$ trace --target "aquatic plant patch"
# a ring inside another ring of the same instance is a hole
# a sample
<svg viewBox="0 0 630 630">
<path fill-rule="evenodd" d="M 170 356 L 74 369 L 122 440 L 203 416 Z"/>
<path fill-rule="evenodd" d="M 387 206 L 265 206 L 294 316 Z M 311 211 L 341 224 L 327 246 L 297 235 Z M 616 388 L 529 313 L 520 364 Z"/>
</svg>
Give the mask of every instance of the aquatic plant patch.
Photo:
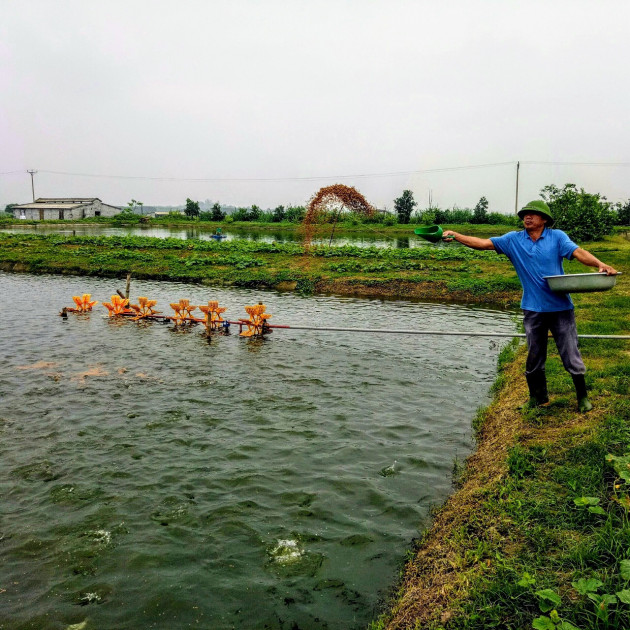
<svg viewBox="0 0 630 630">
<path fill-rule="evenodd" d="M 309 292 L 320 290 L 346 292 L 352 283 L 354 292 L 361 283 L 387 295 L 412 295 L 434 297 L 444 292 L 450 292 L 460 300 L 487 301 L 489 297 L 482 280 L 472 280 L 483 275 L 485 280 L 499 285 L 506 274 L 514 276 L 506 261 L 501 261 L 495 253 L 473 251 L 462 247 L 422 247 L 407 249 L 345 246 L 337 247 L 313 246 L 307 251 L 298 243 L 272 243 L 241 241 L 211 241 L 133 236 L 74 236 L 67 234 L 0 234 L 0 265 L 5 269 L 76 273 L 110 276 L 131 272 L 137 277 L 272 288 L 283 283 L 293 283 L 297 290 Z M 518 287 L 511 281 L 504 289 L 503 300 L 516 300 Z M 449 288 L 449 283 L 453 273 L 458 273 L 459 281 Z M 369 276 L 369 283 L 362 277 Z"/>
</svg>

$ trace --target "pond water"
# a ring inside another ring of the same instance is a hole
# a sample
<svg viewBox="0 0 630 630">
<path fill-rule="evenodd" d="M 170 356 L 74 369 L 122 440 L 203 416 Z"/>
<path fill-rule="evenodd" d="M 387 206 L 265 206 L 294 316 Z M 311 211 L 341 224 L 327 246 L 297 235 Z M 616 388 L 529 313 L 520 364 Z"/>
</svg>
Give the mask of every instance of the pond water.
<svg viewBox="0 0 630 630">
<path fill-rule="evenodd" d="M 196 227 L 166 227 L 144 226 L 111 227 L 92 224 L 66 226 L 58 224 L 46 224 L 37 226 L 33 225 L 0 229 L 0 232 L 14 233 L 65 234 L 108 236 L 144 236 L 149 237 L 212 240 L 213 231 Z M 337 246 L 350 245 L 365 247 L 384 247 L 405 248 L 426 246 L 427 242 L 413 234 L 413 226 L 409 226 L 409 235 L 395 237 L 376 226 L 367 225 L 360 236 L 353 235 L 333 236 L 332 244 Z M 272 243 L 302 242 L 303 238 L 300 233 L 284 230 L 253 230 L 249 231 L 237 228 L 223 227 L 222 231 L 227 240 L 241 240 Z M 331 227 L 312 239 L 313 244 L 329 244 Z"/>
<path fill-rule="evenodd" d="M 472 448 L 470 424 L 477 407 L 488 403 L 488 390 L 495 377 L 499 342 L 487 338 L 431 337 L 278 330 L 263 340 L 238 338 L 237 330 L 206 339 L 200 327 L 178 329 L 166 324 L 107 319 L 100 303 L 91 314 L 58 317 L 59 310 L 83 292 L 105 302 L 123 283 L 105 279 L 0 274 L 1 313 L 0 322 L 0 556 L 2 628 L 63 629 L 78 623 L 83 630 L 148 628 L 363 629 L 374 616 L 395 579 L 410 543 L 429 524 L 430 510 L 450 494 L 453 460 L 463 460 Z M 188 297 L 194 305 L 218 298 L 232 320 L 245 316 L 244 306 L 264 300 L 275 324 L 382 328 L 515 331 L 511 313 L 459 306 L 206 288 L 195 285 L 133 281 L 132 296 L 146 295 L 170 312 L 169 303 Z"/>
</svg>

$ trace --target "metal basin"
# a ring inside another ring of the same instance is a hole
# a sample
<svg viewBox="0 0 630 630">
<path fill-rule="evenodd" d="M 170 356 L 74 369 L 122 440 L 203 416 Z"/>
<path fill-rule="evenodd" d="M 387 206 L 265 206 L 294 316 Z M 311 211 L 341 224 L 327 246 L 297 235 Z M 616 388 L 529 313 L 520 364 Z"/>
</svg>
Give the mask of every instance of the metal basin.
<svg viewBox="0 0 630 630">
<path fill-rule="evenodd" d="M 591 273 L 571 274 L 548 276 L 543 277 L 547 280 L 552 291 L 564 293 L 569 292 L 592 292 L 609 290 L 616 284 L 618 273 L 615 275 L 608 275 L 604 272 L 600 273 Z"/>
</svg>

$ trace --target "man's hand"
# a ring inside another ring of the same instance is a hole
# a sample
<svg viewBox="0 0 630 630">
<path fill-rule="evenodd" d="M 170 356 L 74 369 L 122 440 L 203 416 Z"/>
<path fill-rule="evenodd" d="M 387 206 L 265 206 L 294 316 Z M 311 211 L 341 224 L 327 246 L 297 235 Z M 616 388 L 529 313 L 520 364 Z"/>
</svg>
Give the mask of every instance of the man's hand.
<svg viewBox="0 0 630 630">
<path fill-rule="evenodd" d="M 598 266 L 599 273 L 600 272 L 606 272 L 608 276 L 609 275 L 616 275 L 617 271 L 612 267 L 606 264 L 602 263 Z"/>
<path fill-rule="evenodd" d="M 454 240 L 457 233 L 451 230 L 444 230 L 442 234 L 442 239 L 447 242 L 451 242 Z"/>
</svg>

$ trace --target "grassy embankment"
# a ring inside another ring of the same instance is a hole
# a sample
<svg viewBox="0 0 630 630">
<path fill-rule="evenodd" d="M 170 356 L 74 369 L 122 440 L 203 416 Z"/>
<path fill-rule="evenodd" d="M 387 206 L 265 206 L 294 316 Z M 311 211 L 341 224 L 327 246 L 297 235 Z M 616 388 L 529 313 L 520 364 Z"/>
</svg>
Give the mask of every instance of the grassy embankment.
<svg viewBox="0 0 630 630">
<path fill-rule="evenodd" d="M 518 283 L 507 262 L 488 252 L 477 252 L 461 247 L 440 245 L 409 249 L 313 246 L 306 252 L 302 245 L 295 243 L 270 243 L 239 241 L 212 241 L 150 238 L 134 236 L 120 237 L 74 236 L 67 234 L 0 234 L 0 268 L 4 270 L 121 277 L 130 271 L 134 277 L 195 282 L 210 285 L 229 285 L 262 288 L 295 289 L 306 292 L 330 292 L 401 297 L 445 298 L 473 302 L 493 301 L 513 304 L 517 296 Z"/>
<path fill-rule="evenodd" d="M 582 346 L 594 410 L 584 415 L 577 414 L 571 382 L 551 345 L 548 373 L 551 403 L 548 407 L 523 413 L 516 408 L 526 399 L 523 345 L 504 351 L 493 403 L 476 417 L 477 451 L 458 472 L 458 489 L 436 513 L 432 527 L 416 545 L 388 610 L 372 628 L 532 628 L 567 630 L 571 628 L 630 628 L 630 533 L 628 489 L 619 479 L 629 471 L 624 464 L 617 470 L 605 461 L 608 453 L 619 456 L 630 452 L 630 341 L 584 340 Z M 260 287 L 278 287 L 401 296 L 514 303 L 520 293 L 509 263 L 493 254 L 451 247 L 429 247 L 418 250 L 374 250 L 355 248 L 315 248 L 306 256 L 299 245 L 270 245 L 244 242 L 218 243 L 148 239 L 13 235 L 0 235 L 0 269 L 102 275 L 119 278 L 130 270 L 136 276 Z M 574 295 L 580 333 L 630 334 L 630 243 L 621 234 L 587 246 L 599 258 L 626 272 L 611 292 Z M 567 272 L 587 271 L 578 263 L 568 263 Z"/>
<path fill-rule="evenodd" d="M 517 408 L 527 397 L 524 377 L 525 347 L 512 347 L 503 352 L 493 403 L 475 418 L 477 450 L 458 472 L 458 489 L 436 513 L 432 528 L 418 541 L 387 613 L 370 627 L 377 629 L 421 628 L 436 629 L 538 628 L 556 630 L 607 628 L 630 629 L 630 458 L 607 463 L 609 454 L 619 457 L 630 452 L 630 341 L 581 340 L 581 348 L 588 369 L 587 380 L 595 410 L 578 415 L 571 380 L 562 367 L 553 342 L 547 367 L 551 400 L 550 406 L 521 413 Z M 620 235 L 587 245 L 588 250 L 625 273 L 611 292 L 574 295 L 579 333 L 630 335 L 630 242 Z M 567 273 L 588 271 L 577 262 L 565 265 Z"/>
</svg>

